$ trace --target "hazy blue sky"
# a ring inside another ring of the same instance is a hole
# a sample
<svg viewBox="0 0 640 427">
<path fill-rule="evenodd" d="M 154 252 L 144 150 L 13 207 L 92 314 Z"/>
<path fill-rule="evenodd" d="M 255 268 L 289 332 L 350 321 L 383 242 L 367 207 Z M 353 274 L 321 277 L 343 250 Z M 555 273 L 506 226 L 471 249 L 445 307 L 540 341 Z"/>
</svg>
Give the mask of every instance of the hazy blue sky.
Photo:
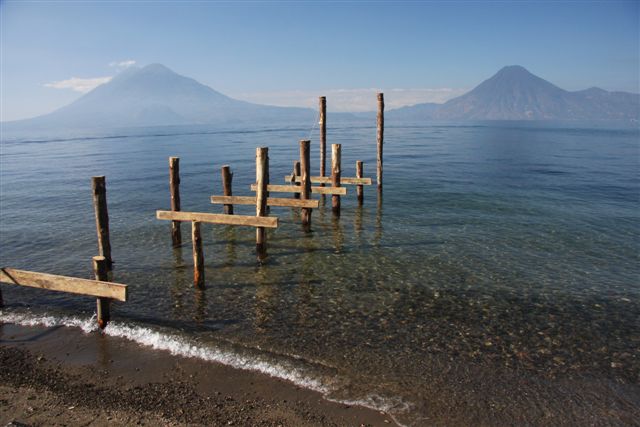
<svg viewBox="0 0 640 427">
<path fill-rule="evenodd" d="M 144 2 L 1 1 L 0 5 L 2 121 L 39 115 L 71 102 L 95 84 L 108 79 L 133 61 L 140 66 L 157 62 L 234 97 L 279 105 L 315 105 L 317 95 L 329 95 L 329 107 L 345 110 L 375 109 L 374 89 L 386 90 L 391 106 L 427 101 L 442 101 L 467 91 L 505 65 L 517 64 L 563 88 L 573 90 L 596 86 L 609 90 L 639 91 L 640 22 L 639 1 L 521 2 L 517 1 L 465 2 Z"/>
</svg>

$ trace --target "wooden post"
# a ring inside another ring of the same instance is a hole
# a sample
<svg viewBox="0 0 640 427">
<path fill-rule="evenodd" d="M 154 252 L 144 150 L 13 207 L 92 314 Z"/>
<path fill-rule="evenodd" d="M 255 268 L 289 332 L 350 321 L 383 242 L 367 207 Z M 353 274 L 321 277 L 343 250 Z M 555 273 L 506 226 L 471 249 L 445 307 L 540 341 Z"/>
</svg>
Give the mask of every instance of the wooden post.
<svg viewBox="0 0 640 427">
<path fill-rule="evenodd" d="M 256 150 L 256 184 L 257 188 L 256 195 L 256 216 L 262 217 L 267 216 L 267 199 L 268 195 L 267 191 L 268 179 L 268 147 L 258 147 Z M 257 227 L 256 232 L 256 247 L 259 260 L 262 260 L 266 255 L 266 231 L 264 227 Z"/>
<path fill-rule="evenodd" d="M 356 161 L 356 177 L 359 178 L 363 178 L 363 162 L 361 161 Z M 363 204 L 363 185 L 357 185 L 356 189 L 357 193 L 357 196 L 358 204 L 361 205 Z"/>
<path fill-rule="evenodd" d="M 295 161 L 294 163 L 294 167 L 293 180 L 295 185 L 296 179 L 295 177 L 300 176 L 301 170 L 300 165 L 300 161 Z M 295 199 L 299 199 L 300 197 L 300 193 L 294 193 L 294 197 Z"/>
<path fill-rule="evenodd" d="M 301 177 L 301 199 L 309 199 L 311 194 L 310 167 L 310 140 L 300 140 L 300 155 Z M 311 214 L 312 210 L 308 208 L 302 208 L 302 223 L 305 230 L 309 231 L 311 224 Z"/>
<path fill-rule="evenodd" d="M 320 118 L 319 122 L 320 134 L 320 176 L 326 176 L 326 97 L 322 95 L 319 99 L 319 110 Z"/>
<path fill-rule="evenodd" d="M 340 187 L 341 167 L 341 144 L 332 144 L 332 187 Z M 340 195 L 333 194 L 332 197 L 332 208 L 334 216 L 340 216 Z"/>
<path fill-rule="evenodd" d="M 171 211 L 180 211 L 180 196 L 179 187 L 180 183 L 179 168 L 179 157 L 169 157 L 170 177 L 170 184 L 171 206 Z M 181 229 L 180 222 L 174 221 L 173 220 L 171 228 L 172 240 L 173 247 L 177 247 L 181 246 Z"/>
<path fill-rule="evenodd" d="M 384 131 L 384 97 L 383 93 L 378 93 L 377 97 L 378 99 L 377 127 L 377 182 L 378 188 L 382 188 L 383 176 L 383 153 Z"/>
<path fill-rule="evenodd" d="M 110 306 L 111 300 L 108 298 L 97 298 L 97 318 L 98 324 L 101 329 L 105 328 L 110 320 Z M 97 280 L 105 282 L 108 281 L 108 271 L 109 271 L 107 259 L 103 256 L 93 256 L 93 267 L 96 281 Z"/>
<path fill-rule="evenodd" d="M 112 262 L 110 241 L 109 234 L 109 222 L 106 193 L 106 182 L 104 176 L 97 176 L 92 178 L 93 202 L 95 215 L 99 255 L 105 257 L 106 260 L 107 270 L 111 270 L 113 262 Z"/>
<path fill-rule="evenodd" d="M 204 259 L 200 226 L 200 222 L 196 221 L 192 221 L 192 242 L 193 250 L 194 272 L 194 284 L 196 288 L 203 289 L 205 277 L 204 272 Z"/>
<path fill-rule="evenodd" d="M 224 165 L 221 169 L 223 192 L 224 196 L 232 196 L 232 181 L 233 175 L 228 165 Z M 233 204 L 225 204 L 223 209 L 224 214 L 233 214 Z"/>
</svg>

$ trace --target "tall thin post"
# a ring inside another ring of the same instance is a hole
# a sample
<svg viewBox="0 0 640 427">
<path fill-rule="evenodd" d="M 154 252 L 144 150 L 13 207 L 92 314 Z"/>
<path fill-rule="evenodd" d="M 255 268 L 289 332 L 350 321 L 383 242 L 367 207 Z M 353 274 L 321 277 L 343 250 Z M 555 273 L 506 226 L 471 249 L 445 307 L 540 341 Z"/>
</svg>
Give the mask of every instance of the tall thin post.
<svg viewBox="0 0 640 427">
<path fill-rule="evenodd" d="M 174 211 L 180 211 L 180 193 L 179 188 L 180 184 L 179 165 L 179 157 L 169 157 L 170 180 L 171 210 Z M 173 248 L 181 246 L 181 226 L 179 221 L 172 221 L 171 230 Z"/>
<path fill-rule="evenodd" d="M 301 177 L 301 194 L 300 198 L 304 200 L 309 199 L 311 194 L 310 167 L 310 140 L 300 140 L 300 155 Z M 311 214 L 312 210 L 309 208 L 302 208 L 302 223 L 305 230 L 309 231 L 311 224 Z"/>
<path fill-rule="evenodd" d="M 320 147 L 320 176 L 326 176 L 326 97 L 322 95 L 319 99 L 319 111 Z"/>
<path fill-rule="evenodd" d="M 204 257 L 203 253 L 201 231 L 200 226 L 200 222 L 192 221 L 192 242 L 193 250 L 194 272 L 194 283 L 195 287 L 200 289 L 204 288 L 205 275 L 204 272 Z"/>
<path fill-rule="evenodd" d="M 92 178 L 93 203 L 94 207 L 98 244 L 99 255 L 105 257 L 107 270 L 111 270 L 113 262 L 111 255 L 111 248 L 109 234 L 109 220 L 106 193 L 106 181 L 104 176 L 97 176 Z"/>
<path fill-rule="evenodd" d="M 356 177 L 359 178 L 363 178 L 363 162 L 358 160 L 357 162 L 356 160 Z M 357 193 L 357 196 L 358 204 L 361 205 L 363 204 L 363 185 L 357 185 L 356 189 Z"/>
<path fill-rule="evenodd" d="M 294 162 L 294 166 L 293 181 L 294 185 L 300 185 L 296 183 L 296 177 L 300 176 L 301 171 L 300 162 L 301 161 L 296 161 Z M 300 193 L 293 193 L 295 199 L 299 199 L 300 197 Z"/>
<path fill-rule="evenodd" d="M 97 317 L 98 325 L 101 329 L 105 328 L 110 320 L 110 306 L 111 300 L 108 298 L 97 298 Z M 107 259 L 103 256 L 93 256 L 93 267 L 96 280 L 103 281 L 108 281 L 108 271 L 109 271 Z"/>
<path fill-rule="evenodd" d="M 256 216 L 267 216 L 267 199 L 268 195 L 267 191 L 268 179 L 268 147 L 258 147 L 256 150 L 256 183 L 257 187 L 256 196 Z M 256 232 L 256 246 L 258 257 L 261 260 L 266 256 L 266 231 L 264 227 L 257 227 Z"/>
<path fill-rule="evenodd" d="M 332 144 L 332 186 L 335 187 L 340 187 L 341 169 L 341 144 Z M 334 216 L 340 216 L 340 195 L 333 194 L 332 197 L 332 208 Z"/>
<path fill-rule="evenodd" d="M 223 192 L 224 196 L 232 196 L 232 182 L 233 174 L 230 170 L 230 168 L 228 165 L 224 165 L 221 169 L 222 182 L 223 188 Z M 224 214 L 233 214 L 233 204 L 225 204 L 223 210 Z"/>
<path fill-rule="evenodd" d="M 383 93 L 378 93 L 377 97 L 378 101 L 377 126 L 377 184 L 379 189 L 383 188 L 382 187 L 383 177 L 383 153 L 384 131 L 384 97 Z"/>
</svg>

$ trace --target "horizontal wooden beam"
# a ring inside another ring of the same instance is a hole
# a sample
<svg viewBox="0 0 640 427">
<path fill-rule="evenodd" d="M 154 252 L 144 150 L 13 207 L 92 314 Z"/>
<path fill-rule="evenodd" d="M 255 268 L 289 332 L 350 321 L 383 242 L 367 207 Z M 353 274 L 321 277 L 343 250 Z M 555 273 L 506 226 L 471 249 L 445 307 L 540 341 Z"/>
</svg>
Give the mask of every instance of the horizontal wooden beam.
<svg viewBox="0 0 640 427">
<path fill-rule="evenodd" d="M 327 194 L 346 195 L 347 191 L 346 187 L 311 187 L 311 193 L 316 194 Z M 272 192 L 280 192 L 301 193 L 301 187 L 294 185 L 268 185 L 267 191 Z M 256 191 L 256 185 L 252 183 L 251 188 L 252 191 Z"/>
<path fill-rule="evenodd" d="M 108 298 L 125 302 L 127 299 L 127 285 L 102 281 L 63 276 L 13 269 L 13 268 L 0 268 L 0 282 L 10 284 L 78 294 L 104 298 Z"/>
<path fill-rule="evenodd" d="M 193 221 L 207 223 L 257 227 L 278 228 L 278 217 L 263 217 L 236 215 L 191 212 L 177 211 L 167 211 L 157 210 L 156 215 L 157 219 L 162 220 L 185 221 Z"/>
<path fill-rule="evenodd" d="M 340 177 L 340 184 L 359 185 L 372 185 L 372 181 L 371 178 L 364 178 L 344 177 Z M 332 182 L 330 176 L 310 176 L 311 183 L 318 183 L 331 184 Z M 292 178 L 292 175 L 288 175 L 284 177 L 286 182 L 291 182 Z M 296 175 L 296 183 L 301 183 L 301 177 Z"/>
<path fill-rule="evenodd" d="M 319 200 L 305 200 L 285 198 L 273 198 L 269 197 L 267 200 L 267 206 L 286 207 L 315 208 L 319 207 Z M 256 204 L 256 196 L 211 196 L 211 204 L 224 204 L 247 205 L 252 205 Z"/>
</svg>

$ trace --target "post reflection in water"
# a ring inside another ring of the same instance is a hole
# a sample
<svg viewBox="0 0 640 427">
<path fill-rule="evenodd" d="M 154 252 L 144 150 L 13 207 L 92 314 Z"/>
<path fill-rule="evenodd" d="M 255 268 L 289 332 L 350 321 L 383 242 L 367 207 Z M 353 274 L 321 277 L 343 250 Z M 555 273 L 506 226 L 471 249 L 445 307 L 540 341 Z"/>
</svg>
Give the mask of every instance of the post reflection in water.
<svg viewBox="0 0 640 427">
<path fill-rule="evenodd" d="M 340 221 L 340 217 L 333 217 L 332 220 L 333 237 L 334 245 L 334 251 L 337 255 L 342 252 L 344 241 L 344 237 L 343 228 Z"/>
<path fill-rule="evenodd" d="M 275 295 L 275 287 L 268 279 L 268 266 L 262 265 L 257 269 L 255 277 L 256 293 L 254 312 L 254 328 L 256 332 L 263 333 L 268 329 L 268 323 L 272 320 L 275 309 L 274 305 Z"/>
<path fill-rule="evenodd" d="M 224 230 L 223 234 L 225 242 L 225 252 L 226 256 L 225 265 L 228 266 L 232 266 L 236 263 L 237 259 L 236 244 L 236 231 L 235 227 L 231 226 L 227 226 Z"/>
<path fill-rule="evenodd" d="M 187 283 L 186 271 L 187 269 L 183 259 L 182 247 L 173 248 L 173 267 L 172 271 L 173 281 L 170 289 L 174 317 L 180 318 L 183 313 L 184 307 L 183 300 L 185 283 Z"/>
<path fill-rule="evenodd" d="M 206 289 L 194 289 L 194 304 L 193 319 L 196 323 L 200 323 L 204 322 L 207 318 L 207 304 Z"/>
<path fill-rule="evenodd" d="M 313 238 L 309 237 L 310 238 L 305 237 L 302 241 L 301 274 L 299 275 L 300 281 L 296 290 L 298 305 L 297 303 L 296 309 L 298 316 L 298 324 L 303 325 L 312 318 L 312 309 L 311 305 L 313 300 L 313 288 L 312 284 L 313 270 L 313 253 L 315 249 Z"/>
<path fill-rule="evenodd" d="M 383 210 L 383 201 L 382 188 L 378 188 L 377 206 L 376 213 L 376 224 L 375 231 L 376 229 L 374 240 L 374 245 L 379 246 L 382 238 L 383 232 L 382 220 Z"/>
<path fill-rule="evenodd" d="M 354 230 L 356 238 L 358 241 L 358 243 L 361 243 L 363 226 L 363 209 L 362 205 L 358 205 L 356 208 L 354 218 Z"/>
</svg>

